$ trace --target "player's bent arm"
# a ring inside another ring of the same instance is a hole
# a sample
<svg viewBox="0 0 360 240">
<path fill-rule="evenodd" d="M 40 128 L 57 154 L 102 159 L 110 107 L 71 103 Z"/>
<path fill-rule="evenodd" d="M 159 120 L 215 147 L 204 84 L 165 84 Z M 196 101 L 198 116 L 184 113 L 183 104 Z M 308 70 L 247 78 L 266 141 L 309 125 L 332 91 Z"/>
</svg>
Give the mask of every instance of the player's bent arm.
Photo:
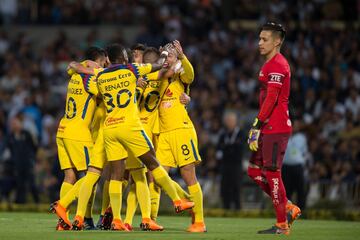
<svg viewBox="0 0 360 240">
<path fill-rule="evenodd" d="M 76 62 L 74 61 L 69 64 L 68 68 L 73 69 L 75 72 L 80 73 L 89 74 L 94 75 L 94 68 L 96 68 L 98 67 L 97 63 L 94 67 L 90 67 L 93 66 L 92 61 L 87 60 L 87 61 L 84 62 L 86 66 L 85 66 L 81 63 Z M 91 65 L 88 65 L 89 64 Z"/>
<path fill-rule="evenodd" d="M 257 118 L 262 123 L 270 116 L 276 104 L 281 88 L 279 88 L 272 86 L 268 86 L 267 90 L 266 97 L 263 103 Z"/>
<path fill-rule="evenodd" d="M 181 79 L 183 83 L 189 84 L 193 82 L 194 78 L 194 70 L 192 65 L 185 55 L 184 55 L 182 59 L 180 59 L 182 64 L 183 72 L 181 75 Z"/>
</svg>

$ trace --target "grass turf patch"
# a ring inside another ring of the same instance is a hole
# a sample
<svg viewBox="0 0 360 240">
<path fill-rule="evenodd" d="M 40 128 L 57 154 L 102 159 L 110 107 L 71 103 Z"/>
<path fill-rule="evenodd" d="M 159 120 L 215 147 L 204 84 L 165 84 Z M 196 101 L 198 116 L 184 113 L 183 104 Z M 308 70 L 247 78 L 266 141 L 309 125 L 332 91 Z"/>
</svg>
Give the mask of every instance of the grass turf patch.
<svg viewBox="0 0 360 240">
<path fill-rule="evenodd" d="M 136 216 L 134 220 L 135 231 L 129 233 L 105 231 L 90 231 L 72 232 L 74 231 L 58 232 L 55 231 L 56 219 L 55 215 L 43 213 L 16 213 L 2 212 L 0 215 L 0 233 L 1 239 L 11 240 L 24 239 L 42 240 L 63 239 L 74 239 L 78 240 L 85 239 L 98 240 L 116 239 L 116 238 L 137 240 L 146 239 L 170 239 L 174 240 L 181 239 L 215 239 L 219 240 L 226 239 L 278 239 L 278 236 L 265 236 L 256 234 L 257 230 L 268 228 L 274 223 L 274 219 L 232 218 L 206 218 L 208 232 L 204 234 L 196 234 L 184 232 L 190 222 L 189 216 L 159 216 L 159 223 L 165 227 L 165 231 L 161 232 L 142 232 L 137 227 L 140 222 L 140 217 Z M 360 234 L 360 222 L 332 221 L 306 220 L 297 220 L 292 228 L 290 239 L 309 239 L 313 240 L 350 239 L 357 239 Z"/>
</svg>

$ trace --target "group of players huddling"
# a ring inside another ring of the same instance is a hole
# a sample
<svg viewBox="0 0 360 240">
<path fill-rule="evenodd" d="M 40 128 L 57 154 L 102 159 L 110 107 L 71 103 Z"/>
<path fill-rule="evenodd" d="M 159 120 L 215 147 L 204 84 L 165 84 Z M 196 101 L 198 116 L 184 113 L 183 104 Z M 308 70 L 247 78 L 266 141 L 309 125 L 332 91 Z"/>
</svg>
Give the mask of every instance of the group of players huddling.
<svg viewBox="0 0 360 240">
<path fill-rule="evenodd" d="M 60 193 L 60 199 L 51 205 L 51 209 L 58 217 L 57 230 L 79 230 L 95 228 L 92 218 L 92 208 L 97 184 L 102 174 L 106 180 L 103 187 L 101 215 L 97 227 L 101 229 L 121 231 L 133 231 L 132 222 L 138 203 L 142 214 L 141 230 L 161 231 L 165 228 L 156 223 L 160 198 L 160 188 L 172 199 L 176 213 L 188 210 L 191 214 L 191 224 L 186 230 L 190 232 L 206 232 L 203 213 L 203 200 L 202 191 L 195 174 L 195 167 L 201 160 L 197 147 L 197 135 L 185 107 L 190 102 L 189 85 L 194 81 L 194 69 L 182 50 L 180 42 L 175 40 L 158 49 L 138 44 L 128 50 L 119 44 L 111 44 L 105 50 L 91 46 L 86 52 L 85 59 L 82 63 L 73 62 L 69 64 L 68 72 L 71 77 L 67 90 L 65 113 L 59 124 L 57 135 L 58 154 L 61 167 L 65 174 Z M 288 113 L 288 103 L 290 80 L 290 70 L 287 62 L 280 52 L 280 48 L 285 36 L 285 31 L 281 25 L 274 23 L 267 23 L 261 28 L 259 45 L 260 53 L 267 59 L 258 77 L 261 83 L 260 104 L 260 111 L 250 132 L 248 141 L 250 148 L 254 152 L 248 171 L 249 176 L 272 198 L 278 221 L 272 228 L 258 232 L 272 234 L 290 234 L 290 226 L 301 213 L 299 208 L 287 200 L 280 173 L 283 156 L 291 130 L 291 124 Z M 179 168 L 182 177 L 188 188 L 188 192 L 168 176 L 169 168 Z M 129 185 L 125 221 L 121 217 L 122 197 L 123 191 Z M 71 203 L 77 199 L 78 204 L 74 220 L 70 223 L 68 210 Z"/>
</svg>

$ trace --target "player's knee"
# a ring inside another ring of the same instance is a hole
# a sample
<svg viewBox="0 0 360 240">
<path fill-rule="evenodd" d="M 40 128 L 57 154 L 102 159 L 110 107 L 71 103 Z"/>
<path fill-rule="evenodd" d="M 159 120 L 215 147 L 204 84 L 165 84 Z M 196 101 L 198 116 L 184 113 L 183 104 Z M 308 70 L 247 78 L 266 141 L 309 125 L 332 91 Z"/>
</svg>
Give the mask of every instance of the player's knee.
<svg viewBox="0 0 360 240">
<path fill-rule="evenodd" d="M 74 170 L 72 169 L 68 169 L 64 170 L 64 182 L 71 183 L 69 184 L 74 184 L 77 180 L 77 178 Z"/>
<path fill-rule="evenodd" d="M 247 173 L 250 178 L 254 180 L 259 176 L 261 176 L 261 168 L 255 165 L 249 165 L 248 170 L 247 168 Z"/>
</svg>

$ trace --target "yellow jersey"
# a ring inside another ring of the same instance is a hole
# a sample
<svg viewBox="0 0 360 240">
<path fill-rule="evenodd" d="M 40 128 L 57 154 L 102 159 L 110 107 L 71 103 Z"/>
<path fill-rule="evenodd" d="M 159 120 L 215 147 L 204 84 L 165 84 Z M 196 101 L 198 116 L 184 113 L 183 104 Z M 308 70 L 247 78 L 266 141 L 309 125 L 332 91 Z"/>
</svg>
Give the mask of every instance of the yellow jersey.
<svg viewBox="0 0 360 240">
<path fill-rule="evenodd" d="M 96 101 L 95 96 L 87 91 L 87 86 L 93 75 L 79 74 L 73 74 L 70 79 L 68 84 L 66 100 L 65 113 L 59 124 L 57 133 L 57 137 L 81 141 L 92 141 L 90 129 L 90 125 L 92 121 L 96 105 Z"/>
<path fill-rule="evenodd" d="M 109 128 L 121 127 L 130 130 L 141 130 L 142 126 L 140 120 L 136 99 L 136 82 L 139 76 L 145 75 L 151 72 L 152 68 L 152 64 L 136 64 L 134 63 L 125 65 L 117 64 L 111 66 L 98 74 L 97 80 L 97 84 L 99 91 L 103 98 L 104 103 L 106 107 L 106 117 L 104 125 L 104 129 Z"/>
<path fill-rule="evenodd" d="M 99 132 L 102 129 L 104 121 L 105 121 L 106 113 L 106 109 L 104 104 L 102 101 L 98 101 L 97 104 L 97 106 L 94 114 L 93 119 L 91 126 L 91 130 L 93 142 L 95 143 L 96 140 Z"/>
<path fill-rule="evenodd" d="M 142 123 L 143 124 L 147 124 L 153 122 L 157 119 L 158 115 L 158 105 L 160 102 L 160 87 L 161 81 L 162 80 L 158 79 L 159 75 L 159 71 L 151 73 L 144 75 L 144 78 L 147 82 L 145 89 L 137 88 L 137 94 L 138 98 L 137 98 L 139 110 L 140 112 L 140 119 Z"/>
<path fill-rule="evenodd" d="M 181 94 L 185 92 L 188 93 L 189 85 L 193 82 L 194 78 L 194 71 L 192 66 L 188 59 L 184 55 L 184 58 L 180 60 L 181 62 L 181 68 L 172 78 L 168 79 L 167 83 L 161 84 L 160 91 L 161 99 L 159 107 L 159 115 L 160 133 L 170 131 L 175 129 L 184 128 L 192 128 L 193 124 L 186 110 L 186 106 L 180 103 L 180 98 Z"/>
</svg>

